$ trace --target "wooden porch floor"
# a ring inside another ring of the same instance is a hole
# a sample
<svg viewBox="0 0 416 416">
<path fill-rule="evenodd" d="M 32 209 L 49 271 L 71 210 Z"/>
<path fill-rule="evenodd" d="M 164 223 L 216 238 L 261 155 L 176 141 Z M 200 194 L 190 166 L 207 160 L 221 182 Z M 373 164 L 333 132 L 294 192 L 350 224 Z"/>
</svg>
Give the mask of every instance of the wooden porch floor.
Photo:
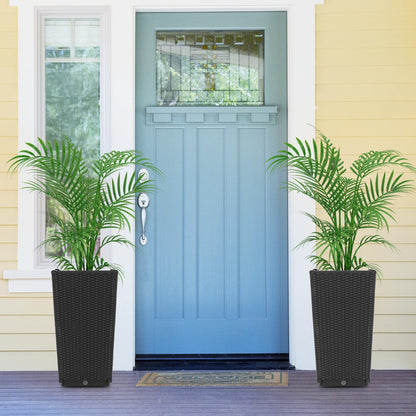
<svg viewBox="0 0 416 416">
<path fill-rule="evenodd" d="M 316 382 L 315 371 L 289 371 L 289 387 L 268 388 L 264 387 L 195 387 L 191 388 L 177 387 L 155 387 L 137 388 L 136 384 L 143 374 L 142 372 L 115 372 L 110 387 L 104 388 L 62 388 L 58 382 L 57 372 L 0 372 L 0 415 L 4 416 L 43 415 L 120 415 L 173 416 L 236 415 L 240 416 L 283 415 L 386 415 L 416 415 L 416 371 L 373 371 L 371 383 L 366 388 L 320 388 Z"/>
</svg>

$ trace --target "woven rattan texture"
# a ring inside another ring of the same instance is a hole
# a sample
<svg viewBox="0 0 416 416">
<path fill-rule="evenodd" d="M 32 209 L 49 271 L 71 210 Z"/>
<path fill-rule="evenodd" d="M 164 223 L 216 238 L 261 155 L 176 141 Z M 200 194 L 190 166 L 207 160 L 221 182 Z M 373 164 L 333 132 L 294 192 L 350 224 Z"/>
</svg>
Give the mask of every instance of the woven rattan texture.
<svg viewBox="0 0 416 416">
<path fill-rule="evenodd" d="M 318 382 L 325 386 L 355 386 L 366 385 L 370 380 L 375 288 L 376 274 L 374 270 L 360 271 L 320 271 L 314 270 L 310 272 L 315 345 Z"/>
<path fill-rule="evenodd" d="M 65 271 L 53 270 L 52 277 L 59 377 L 59 381 L 65 386 L 90 386 L 107 385 L 112 379 L 113 352 L 117 283 L 117 271 Z"/>
</svg>

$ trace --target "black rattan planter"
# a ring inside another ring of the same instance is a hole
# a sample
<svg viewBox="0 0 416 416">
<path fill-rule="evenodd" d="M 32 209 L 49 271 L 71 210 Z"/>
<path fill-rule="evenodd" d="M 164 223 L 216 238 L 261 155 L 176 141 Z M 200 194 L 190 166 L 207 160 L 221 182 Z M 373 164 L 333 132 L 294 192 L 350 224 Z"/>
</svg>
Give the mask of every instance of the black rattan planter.
<svg viewBox="0 0 416 416">
<path fill-rule="evenodd" d="M 108 386 L 112 379 L 113 353 L 118 271 L 114 270 L 104 271 L 67 271 L 53 270 L 52 274 L 53 294 L 57 350 L 59 377 L 59 381 L 63 386 L 74 387 L 95 387 Z"/>
<path fill-rule="evenodd" d="M 317 374 L 317 379 L 321 386 L 332 387 L 366 386 L 370 380 L 375 288 L 376 274 L 375 270 L 357 271 L 324 271 L 310 270 L 315 347 Z"/>
</svg>

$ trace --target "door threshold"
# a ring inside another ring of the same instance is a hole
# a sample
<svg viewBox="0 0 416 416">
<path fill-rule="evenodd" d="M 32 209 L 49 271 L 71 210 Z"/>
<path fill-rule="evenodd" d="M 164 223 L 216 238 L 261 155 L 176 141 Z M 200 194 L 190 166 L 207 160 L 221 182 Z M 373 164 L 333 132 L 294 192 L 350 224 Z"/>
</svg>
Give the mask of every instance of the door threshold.
<svg viewBox="0 0 416 416">
<path fill-rule="evenodd" d="M 136 354 L 136 364 L 133 370 L 138 371 L 152 371 L 157 370 L 162 371 L 177 370 L 295 370 L 295 366 L 290 364 L 288 354 L 159 354 L 161 355 Z"/>
</svg>

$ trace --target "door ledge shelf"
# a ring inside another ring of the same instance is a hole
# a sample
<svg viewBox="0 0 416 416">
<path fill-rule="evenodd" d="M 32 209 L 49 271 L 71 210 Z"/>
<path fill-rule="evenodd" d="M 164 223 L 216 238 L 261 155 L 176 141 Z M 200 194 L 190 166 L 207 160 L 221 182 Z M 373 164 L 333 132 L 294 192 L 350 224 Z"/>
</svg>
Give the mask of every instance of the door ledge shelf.
<svg viewBox="0 0 416 416">
<path fill-rule="evenodd" d="M 224 123 L 223 124 L 241 122 L 250 124 L 253 123 L 258 123 L 275 124 L 278 112 L 278 106 L 191 106 L 161 106 L 157 107 L 146 107 L 146 124 L 169 123 Z"/>
</svg>

